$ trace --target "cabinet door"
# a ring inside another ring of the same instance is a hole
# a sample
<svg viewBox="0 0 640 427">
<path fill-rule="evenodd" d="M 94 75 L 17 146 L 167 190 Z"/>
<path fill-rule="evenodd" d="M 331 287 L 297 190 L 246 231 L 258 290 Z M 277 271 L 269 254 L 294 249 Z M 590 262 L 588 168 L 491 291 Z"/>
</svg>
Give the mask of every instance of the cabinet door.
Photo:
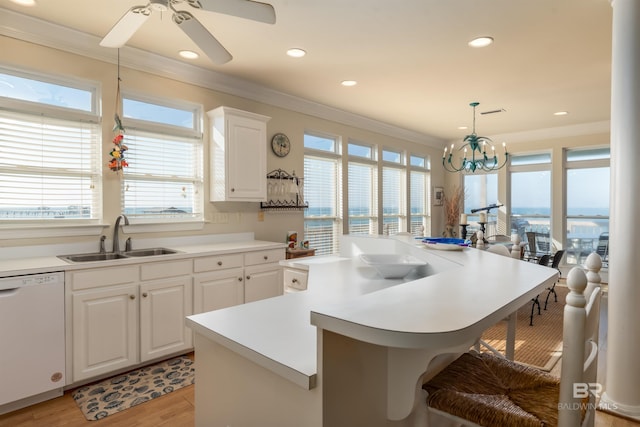
<svg viewBox="0 0 640 427">
<path fill-rule="evenodd" d="M 283 290 L 282 267 L 278 264 L 266 264 L 268 265 L 245 267 L 245 289 L 244 302 L 246 303 L 276 296 L 283 295 Z"/>
<path fill-rule="evenodd" d="M 228 200 L 261 201 L 266 201 L 266 123 L 251 118 L 227 115 L 228 141 L 227 162 Z"/>
<path fill-rule="evenodd" d="M 170 279 L 140 283 L 140 347 L 141 361 L 146 361 L 192 347 L 192 331 L 185 326 L 185 318 L 192 313 L 192 292 L 191 277 L 179 277 Z"/>
<path fill-rule="evenodd" d="M 243 272 L 242 268 L 234 268 L 227 270 L 197 275 L 194 279 L 194 313 L 196 314 L 215 310 L 244 303 L 244 285 Z"/>
<path fill-rule="evenodd" d="M 72 296 L 73 324 L 73 377 L 72 381 L 76 381 L 117 370 L 137 363 L 138 304 L 137 295 L 137 285 L 130 285 L 75 292 Z"/>
</svg>

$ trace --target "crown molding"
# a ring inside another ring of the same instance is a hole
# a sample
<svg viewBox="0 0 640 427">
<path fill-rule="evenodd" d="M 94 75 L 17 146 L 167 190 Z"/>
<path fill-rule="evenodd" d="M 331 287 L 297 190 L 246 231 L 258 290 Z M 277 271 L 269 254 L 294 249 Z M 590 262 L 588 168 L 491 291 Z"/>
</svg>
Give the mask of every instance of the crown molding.
<svg viewBox="0 0 640 427">
<path fill-rule="evenodd" d="M 126 46 L 120 49 L 120 64 L 126 67 L 172 79 L 293 111 L 405 140 L 439 149 L 444 144 L 444 140 L 418 132 L 413 131 L 285 93 L 277 91 L 250 81 L 188 64 L 143 50 Z M 9 37 L 111 63 L 117 63 L 117 49 L 101 47 L 99 37 L 46 21 L 21 14 L 8 9 L 0 8 L 0 34 Z"/>
</svg>

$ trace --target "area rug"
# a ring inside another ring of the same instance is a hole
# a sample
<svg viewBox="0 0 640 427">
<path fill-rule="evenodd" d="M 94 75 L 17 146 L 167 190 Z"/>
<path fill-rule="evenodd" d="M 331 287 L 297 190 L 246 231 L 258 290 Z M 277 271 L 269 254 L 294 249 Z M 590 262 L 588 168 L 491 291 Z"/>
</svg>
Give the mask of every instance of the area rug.
<svg viewBox="0 0 640 427">
<path fill-rule="evenodd" d="M 561 357 L 562 353 L 562 341 L 563 319 L 565 300 L 569 290 L 564 284 L 557 284 L 555 289 L 558 295 L 558 302 L 556 303 L 551 294 L 546 310 L 543 309 L 547 291 L 540 294 L 539 298 L 542 307 L 541 315 L 537 315 L 537 307 L 534 312 L 533 327 L 529 325 L 532 302 L 528 303 L 518 310 L 517 315 L 515 350 L 515 360 L 522 363 L 533 366 L 548 372 L 552 370 Z M 502 321 L 483 333 L 482 340 L 503 354 L 506 347 L 506 333 L 507 321 Z"/>
<path fill-rule="evenodd" d="M 81 387 L 73 393 L 73 398 L 85 416 L 87 420 L 98 420 L 171 392 L 194 383 L 194 370 L 193 361 L 187 357 L 183 356 L 139 369 L 113 377 L 98 383 Z"/>
</svg>

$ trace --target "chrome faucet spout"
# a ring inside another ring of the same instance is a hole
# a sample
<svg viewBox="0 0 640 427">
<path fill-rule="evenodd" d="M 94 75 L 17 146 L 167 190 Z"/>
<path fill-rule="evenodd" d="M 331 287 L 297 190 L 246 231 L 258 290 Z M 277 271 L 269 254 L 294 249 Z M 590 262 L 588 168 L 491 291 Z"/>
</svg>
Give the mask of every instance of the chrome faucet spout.
<svg viewBox="0 0 640 427">
<path fill-rule="evenodd" d="M 119 234 L 120 222 L 123 218 L 124 220 L 124 225 L 129 225 L 129 221 L 126 215 L 122 214 L 117 217 L 114 227 L 113 240 L 113 252 L 116 253 L 120 253 Z"/>
</svg>

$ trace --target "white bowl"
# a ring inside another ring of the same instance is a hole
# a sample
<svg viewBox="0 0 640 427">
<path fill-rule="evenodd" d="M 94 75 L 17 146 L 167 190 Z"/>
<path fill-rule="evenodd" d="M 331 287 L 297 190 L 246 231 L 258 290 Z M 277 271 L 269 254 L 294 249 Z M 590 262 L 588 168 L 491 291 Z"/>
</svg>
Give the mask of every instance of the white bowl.
<svg viewBox="0 0 640 427">
<path fill-rule="evenodd" d="M 398 278 L 403 278 L 418 267 L 426 265 L 426 262 L 410 255 L 388 254 L 360 254 L 360 260 L 374 268 L 382 277 L 387 279 Z"/>
</svg>

